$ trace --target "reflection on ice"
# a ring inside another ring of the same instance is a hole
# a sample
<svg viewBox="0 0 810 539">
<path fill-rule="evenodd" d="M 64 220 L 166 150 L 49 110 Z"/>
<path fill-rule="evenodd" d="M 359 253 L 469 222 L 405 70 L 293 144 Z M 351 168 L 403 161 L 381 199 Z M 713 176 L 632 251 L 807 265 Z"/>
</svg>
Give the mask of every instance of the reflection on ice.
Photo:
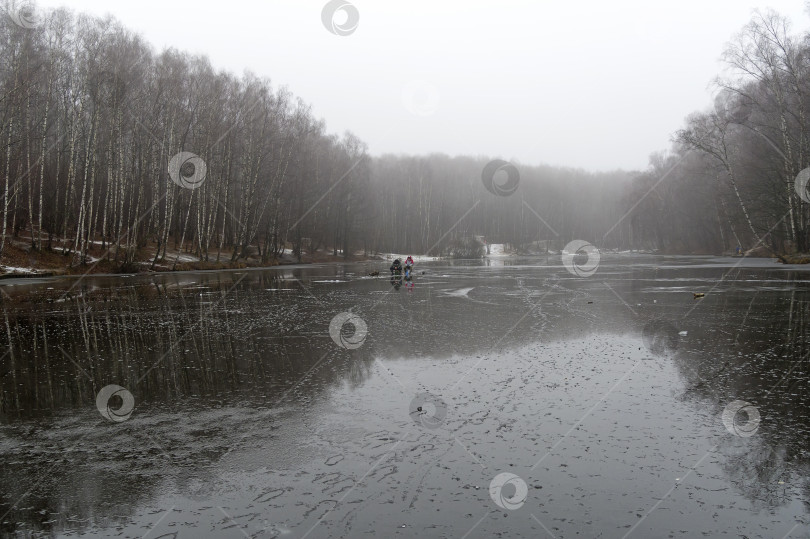
<svg viewBox="0 0 810 539">
<path fill-rule="evenodd" d="M 624 268 L 605 256 L 597 279 L 573 279 L 560 265 L 533 258 L 496 268 L 471 263 L 422 265 L 411 289 L 393 287 L 387 278 L 367 279 L 368 265 L 149 276 L 87 278 L 62 302 L 56 302 L 74 282 L 53 280 L 15 286 L 4 301 L 3 335 L 9 350 L 0 365 L 0 506 L 2 533 L 85 531 L 106 536 L 116 527 L 140 535 L 173 506 L 156 532 L 225 533 L 232 524 L 216 507 L 224 507 L 247 531 L 268 537 L 286 532 L 301 535 L 320 521 L 313 537 L 338 533 L 345 518 L 361 529 L 395 530 L 403 524 L 414 533 L 461 536 L 494 505 L 487 489 L 497 473 L 510 472 L 527 482 L 526 502 L 509 514 L 509 527 L 518 536 L 540 531 L 529 512 L 547 522 L 558 536 L 599 534 L 619 537 L 677 483 L 677 487 L 634 533 L 649 536 L 657 530 L 686 530 L 689 535 L 724 533 L 729 522 L 750 536 L 769 535 L 775 519 L 787 524 L 780 537 L 807 513 L 810 485 L 808 394 L 808 285 L 802 273 L 751 267 L 721 283 L 696 306 L 685 279 L 715 283 L 727 270 L 671 264 L 668 271 L 652 256 Z M 109 390 L 102 410 L 121 421 L 105 419 L 97 407 L 98 393 L 110 385 L 127 390 L 132 402 Z M 476 529 L 487 535 L 503 529 L 503 522 L 484 519 Z M 735 412 L 730 432 L 724 412 L 734 401 L 747 403 Z M 756 418 L 756 429 L 733 433 Z M 341 314 L 343 323 L 330 333 L 330 324 Z"/>
</svg>

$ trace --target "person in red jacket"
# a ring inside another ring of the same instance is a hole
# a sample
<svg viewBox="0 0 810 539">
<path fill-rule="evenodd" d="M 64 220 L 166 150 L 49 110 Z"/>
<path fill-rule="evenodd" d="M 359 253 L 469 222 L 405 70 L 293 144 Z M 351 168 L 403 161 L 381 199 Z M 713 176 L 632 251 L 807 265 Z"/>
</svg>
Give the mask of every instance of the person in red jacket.
<svg viewBox="0 0 810 539">
<path fill-rule="evenodd" d="M 412 267 L 414 263 L 413 259 L 409 254 L 405 261 L 405 275 L 409 280 L 412 272 Z"/>
</svg>

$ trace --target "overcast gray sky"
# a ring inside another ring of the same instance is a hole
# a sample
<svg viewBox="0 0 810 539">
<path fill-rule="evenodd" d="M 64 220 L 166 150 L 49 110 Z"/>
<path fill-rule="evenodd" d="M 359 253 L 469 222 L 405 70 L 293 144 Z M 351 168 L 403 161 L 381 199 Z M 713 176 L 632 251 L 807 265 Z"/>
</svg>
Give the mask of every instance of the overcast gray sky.
<svg viewBox="0 0 810 539">
<path fill-rule="evenodd" d="M 711 104 L 711 81 L 721 70 L 720 55 L 726 43 L 749 21 L 753 9 L 771 7 L 792 19 L 794 34 L 810 25 L 802 0 L 780 0 L 582 1 L 578 2 L 497 0 L 422 1 L 350 0 L 360 17 L 355 31 L 343 37 L 329 32 L 321 20 L 325 0 L 202 1 L 180 0 L 37 0 L 42 7 L 66 5 L 76 11 L 113 15 L 160 50 L 168 46 L 209 56 L 214 66 L 240 74 L 247 69 L 283 85 L 312 105 L 316 115 L 325 118 L 330 132 L 352 131 L 368 143 L 372 154 L 438 152 L 499 157 L 521 163 L 563 165 L 593 170 L 646 168 L 649 153 L 669 148 L 671 133 L 681 126 L 686 115 Z M 339 10 L 334 21 L 344 25 L 347 13 Z"/>
</svg>

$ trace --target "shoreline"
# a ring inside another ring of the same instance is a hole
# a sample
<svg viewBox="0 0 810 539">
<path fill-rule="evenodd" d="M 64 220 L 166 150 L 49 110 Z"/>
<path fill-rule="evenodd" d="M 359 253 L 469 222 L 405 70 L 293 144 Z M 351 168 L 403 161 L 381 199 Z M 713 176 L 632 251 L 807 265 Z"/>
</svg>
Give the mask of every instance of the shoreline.
<svg viewBox="0 0 810 539">
<path fill-rule="evenodd" d="M 87 263 L 72 265 L 69 262 L 75 259 L 71 253 L 62 254 L 59 248 L 39 251 L 31 250 L 29 245 L 17 242 L 7 245 L 0 259 L 0 284 L 8 280 L 62 277 L 105 276 L 137 275 L 211 271 L 228 271 L 298 266 L 306 267 L 321 264 L 333 264 L 375 262 L 382 262 L 386 260 L 384 254 L 370 255 L 357 254 L 347 257 L 321 252 L 303 254 L 300 261 L 287 251 L 280 257 L 264 262 L 254 256 L 231 262 L 232 252 L 222 252 L 220 262 L 199 260 L 191 254 L 174 251 L 167 252 L 164 258 L 153 265 L 155 253 L 146 248 L 138 253 L 137 260 L 129 264 L 104 258 L 109 254 L 109 250 L 94 249 L 88 250 Z"/>
<path fill-rule="evenodd" d="M 70 272 L 55 270 L 39 271 L 35 268 L 23 268 L 31 271 L 25 272 L 9 272 L 0 274 L 0 287 L 7 281 L 25 279 L 63 278 L 64 279 L 75 278 L 79 279 L 87 276 L 98 277 L 118 277 L 125 276 L 158 275 L 210 272 L 261 270 L 314 267 L 324 265 L 332 265 L 353 264 L 379 261 L 379 259 L 367 259 L 331 260 L 319 260 L 307 262 L 286 261 L 272 264 L 263 265 L 236 263 L 221 263 L 214 267 L 188 267 L 188 264 L 179 264 L 177 269 L 148 270 L 131 272 L 125 271 L 112 272 L 108 271 L 98 271 Z M 81 268 L 81 266 L 76 266 L 71 269 Z"/>
<path fill-rule="evenodd" d="M 109 277 L 122 276 L 180 274 L 187 273 L 262 270 L 288 268 L 300 268 L 352 264 L 373 263 L 388 264 L 390 259 L 401 255 L 386 253 L 364 257 L 344 258 L 340 256 L 325 255 L 313 257 L 305 256 L 303 261 L 277 259 L 267 264 L 252 262 L 220 262 L 190 261 L 178 262 L 176 269 L 167 269 L 165 262 L 159 265 L 161 269 L 153 270 L 145 268 L 152 262 L 144 261 L 134 263 L 142 268 L 142 271 L 115 271 L 116 262 L 104 260 L 97 260 L 83 266 L 63 267 L 49 267 L 15 266 L 13 270 L 24 270 L 0 273 L 0 287 L 8 281 L 56 278 Z M 764 259 L 768 258 L 781 265 L 788 266 L 798 266 L 810 264 L 810 255 L 805 254 L 770 256 L 737 256 L 726 254 L 675 254 L 632 251 L 603 251 L 603 254 L 624 255 L 677 256 L 714 257 Z M 498 260 L 555 256 L 550 254 L 498 254 L 480 257 L 481 260 L 493 259 Z M 445 260 L 462 260 L 443 257 L 429 257 L 432 261 Z M 61 258 L 62 254 L 52 253 Z"/>
</svg>

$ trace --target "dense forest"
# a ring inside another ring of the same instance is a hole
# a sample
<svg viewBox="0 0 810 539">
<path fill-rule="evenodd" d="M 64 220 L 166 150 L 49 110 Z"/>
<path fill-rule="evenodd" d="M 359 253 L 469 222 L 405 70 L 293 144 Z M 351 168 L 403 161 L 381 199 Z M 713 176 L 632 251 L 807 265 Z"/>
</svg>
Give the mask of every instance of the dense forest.
<svg viewBox="0 0 810 539">
<path fill-rule="evenodd" d="M 775 12 L 757 13 L 723 53 L 724 73 L 716 79 L 716 100 L 708 110 L 692 114 L 674 135 L 671 150 L 651 156 L 648 171 L 591 173 L 580 169 L 492 162 L 492 157 L 406 156 L 370 156 L 366 145 L 356 134 L 328 134 L 324 120 L 314 117 L 309 105 L 278 84 L 248 72 L 240 77 L 214 69 L 206 58 L 171 49 L 159 53 L 112 18 L 99 19 L 62 9 L 46 12 L 4 0 L 5 17 L 0 17 L 0 161 L 2 213 L 0 258 L 14 249 L 62 254 L 75 267 L 105 258 L 123 267 L 171 262 L 172 253 L 186 252 L 204 261 L 234 262 L 249 256 L 270 264 L 286 251 L 297 257 L 318 250 L 338 256 L 404 251 L 434 255 L 476 256 L 485 243 L 503 243 L 516 252 L 561 247 L 573 239 L 583 239 L 602 249 L 647 249 L 673 253 L 719 253 L 758 248 L 772 254 L 808 250 L 808 206 L 794 187 L 797 174 L 810 164 L 807 109 L 810 105 L 810 34 L 792 35 L 787 20 Z"/>
<path fill-rule="evenodd" d="M 755 13 L 750 22 L 729 42 L 722 56 L 726 69 L 715 81 L 717 92 L 712 108 L 688 116 L 685 127 L 675 133 L 673 155 L 652 159 L 651 170 L 636 179 L 637 187 L 655 186 L 656 196 L 647 197 L 634 217 L 648 220 L 643 239 L 665 249 L 681 245 L 689 249 L 725 250 L 734 245 L 745 247 L 761 246 L 775 253 L 808 250 L 808 198 L 806 182 L 797 187 L 797 175 L 810 164 L 806 111 L 810 96 L 810 34 L 792 36 L 787 18 L 772 11 Z"/>
</svg>

